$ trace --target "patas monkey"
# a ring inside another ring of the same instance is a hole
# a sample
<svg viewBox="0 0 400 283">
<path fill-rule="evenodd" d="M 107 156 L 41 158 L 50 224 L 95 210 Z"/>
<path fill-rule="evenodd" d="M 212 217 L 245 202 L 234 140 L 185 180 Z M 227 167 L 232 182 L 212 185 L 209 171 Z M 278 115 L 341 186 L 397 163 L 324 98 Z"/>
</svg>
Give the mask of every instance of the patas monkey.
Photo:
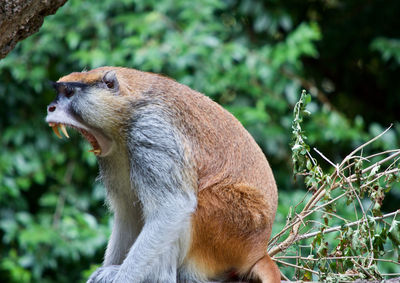
<svg viewBox="0 0 400 283">
<path fill-rule="evenodd" d="M 280 272 L 267 253 L 267 245 L 277 206 L 277 190 L 273 175 L 265 157 L 251 136 L 231 114 L 205 96 L 175 81 L 162 76 L 126 68 L 103 67 L 89 71 L 72 73 L 54 83 L 58 97 L 49 105 L 46 121 L 60 137 L 59 129 L 67 136 L 66 126 L 78 129 L 91 144 L 99 163 L 100 177 L 107 189 L 108 203 L 114 214 L 114 225 L 106 251 L 103 266 L 92 274 L 87 282 L 203 282 L 209 280 L 225 280 L 232 272 L 243 278 L 250 278 L 264 282 L 280 282 Z"/>
</svg>

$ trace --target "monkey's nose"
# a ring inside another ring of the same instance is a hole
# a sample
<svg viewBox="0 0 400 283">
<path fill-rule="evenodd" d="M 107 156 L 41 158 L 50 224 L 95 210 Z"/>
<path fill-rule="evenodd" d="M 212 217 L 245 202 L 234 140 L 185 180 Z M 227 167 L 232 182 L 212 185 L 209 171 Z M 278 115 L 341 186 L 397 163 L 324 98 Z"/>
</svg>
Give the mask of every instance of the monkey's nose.
<svg viewBox="0 0 400 283">
<path fill-rule="evenodd" d="M 48 111 L 50 112 L 54 112 L 56 110 L 56 106 L 54 105 L 52 105 L 48 107 Z"/>
</svg>

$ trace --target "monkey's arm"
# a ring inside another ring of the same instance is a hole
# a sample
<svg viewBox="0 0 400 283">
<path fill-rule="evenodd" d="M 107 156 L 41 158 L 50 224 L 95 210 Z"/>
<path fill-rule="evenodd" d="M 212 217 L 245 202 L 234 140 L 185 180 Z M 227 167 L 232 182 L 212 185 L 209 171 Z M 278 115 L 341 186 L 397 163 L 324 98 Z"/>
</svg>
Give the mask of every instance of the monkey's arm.
<svg viewBox="0 0 400 283">
<path fill-rule="evenodd" d="M 159 211 L 150 216 L 141 233 L 130 250 L 126 258 L 120 268 L 114 282 L 175 282 L 177 276 L 176 272 L 180 261 L 184 254 L 185 244 L 185 237 L 190 235 L 190 231 L 188 231 L 189 218 L 190 212 L 179 204 L 188 204 L 187 200 L 178 198 L 173 200 L 178 207 L 173 207 L 172 200 L 166 200 L 169 204 L 159 208 Z"/>
<path fill-rule="evenodd" d="M 163 205 L 159 206 L 154 212 L 149 214 L 146 218 L 145 224 L 142 231 L 129 251 L 122 265 L 106 265 L 98 269 L 90 278 L 87 282 L 94 283 L 103 283 L 116 282 L 120 283 L 135 282 L 175 282 L 177 277 L 177 268 L 186 251 L 190 235 L 189 226 L 189 218 L 195 204 L 195 200 L 193 197 L 181 195 L 176 197 L 172 195 L 165 200 Z M 107 249 L 111 251 L 113 246 L 109 245 Z M 119 242 L 117 240 L 115 248 Z"/>
<path fill-rule="evenodd" d="M 114 220 L 111 237 L 109 239 L 104 259 L 103 266 L 118 265 L 122 264 L 124 258 L 138 236 L 143 225 L 141 220 L 141 216 L 140 205 L 136 203 L 133 206 L 131 202 L 129 205 L 122 206 L 122 203 L 114 212 Z"/>
<path fill-rule="evenodd" d="M 196 206 L 196 196 L 192 181 L 190 167 L 185 157 L 183 142 L 173 126 L 169 123 L 167 118 L 157 109 L 139 110 L 133 122 L 134 127 L 129 136 L 128 150 L 130 156 L 131 180 L 143 208 L 144 220 L 143 228 L 120 268 L 114 282 L 176 282 L 176 271 L 180 260 L 182 260 L 189 242 L 190 232 L 190 217 Z"/>
</svg>

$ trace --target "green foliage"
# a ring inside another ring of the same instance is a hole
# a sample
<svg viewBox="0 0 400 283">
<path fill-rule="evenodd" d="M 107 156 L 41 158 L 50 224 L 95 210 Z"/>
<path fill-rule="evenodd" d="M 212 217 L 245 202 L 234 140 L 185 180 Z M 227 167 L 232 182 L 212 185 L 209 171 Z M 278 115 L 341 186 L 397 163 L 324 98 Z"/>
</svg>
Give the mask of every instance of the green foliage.
<svg viewBox="0 0 400 283">
<path fill-rule="evenodd" d="M 378 51 L 381 53 L 382 57 L 385 61 L 389 61 L 390 59 L 394 59 L 399 66 L 400 62 L 400 40 L 398 39 L 391 39 L 379 37 L 374 40 L 371 44 L 371 48 L 374 50 Z"/>
<path fill-rule="evenodd" d="M 392 259 L 399 256 L 400 241 L 399 210 L 384 214 L 381 211 L 383 200 L 394 184 L 398 183 L 400 175 L 400 149 L 385 151 L 366 156 L 362 154 L 367 146 L 383 136 L 388 130 L 355 149 L 344 158 L 342 162 L 335 164 L 315 148 L 314 149 L 324 160 L 334 168 L 326 173 L 311 154 L 309 145 L 305 142 L 307 138 L 302 129 L 304 118 L 310 114 L 305 107 L 311 102 L 310 97 L 304 90 L 299 101 L 295 106 L 292 137 L 293 141 L 292 154 L 295 174 L 306 176 L 304 180 L 307 187 L 312 194 L 304 198 L 291 209 L 285 227 L 271 241 L 270 254 L 284 253 L 277 257 L 284 266 L 296 267 L 294 270 L 285 270 L 288 274 L 292 274 L 295 280 L 312 280 L 332 282 L 343 280 L 368 279 L 383 280 L 382 267 L 378 268 L 384 262 L 394 277 L 400 263 Z M 281 239 L 285 231 L 289 232 L 283 240 Z M 353 215 L 349 214 L 349 209 L 354 211 Z"/>
<path fill-rule="evenodd" d="M 310 148 L 305 141 L 307 139 L 301 127 L 301 123 L 303 122 L 303 116 L 311 114 L 304 108 L 311 100 L 311 96 L 303 89 L 299 102 L 295 104 L 294 111 L 294 119 L 292 125 L 292 135 L 294 139 L 291 150 L 292 150 L 292 156 L 293 168 L 295 175 L 301 172 L 303 168 L 311 169 L 312 165 L 311 162 L 315 164 L 315 160 L 309 157 L 310 156 L 309 152 Z"/>
<path fill-rule="evenodd" d="M 104 204 L 104 188 L 95 181 L 97 170 L 96 159 L 89 152 L 87 143 L 72 133 L 69 142 L 57 140 L 44 122 L 46 106 L 55 97 L 47 82 L 69 73 L 105 65 L 125 66 L 165 74 L 206 94 L 229 110 L 241 121 L 254 137 L 268 157 L 280 188 L 281 200 L 290 200 L 301 197 L 303 193 L 288 191 L 300 185 L 292 183 L 289 149 L 292 113 L 302 87 L 310 88 L 318 99 L 308 104 L 306 109 L 313 112 L 313 119 L 304 128 L 310 145 L 316 144 L 336 162 L 355 146 L 367 140 L 383 128 L 379 123 L 367 123 L 363 116 L 375 111 L 375 105 L 365 109 L 365 113 L 354 112 L 355 119 L 351 119 L 340 111 L 333 111 L 331 103 L 322 97 L 320 89 L 327 90 L 341 80 L 334 80 L 323 72 L 328 68 L 333 68 L 339 63 L 350 63 L 342 58 L 350 52 L 337 55 L 335 48 L 348 36 L 355 34 L 342 28 L 341 40 L 331 44 L 332 33 L 324 19 L 330 20 L 333 26 L 340 17 L 318 16 L 336 9 L 352 10 L 351 1 L 327 1 L 319 7 L 320 1 L 298 1 L 208 0 L 190 1 L 182 0 L 120 1 L 70 0 L 53 16 L 47 17 L 43 26 L 38 33 L 20 43 L 0 64 L 0 281 L 15 282 L 68 282 L 83 281 L 101 260 L 110 228 L 110 220 Z M 378 55 L 374 62 L 384 70 L 386 59 L 394 70 L 398 68 L 396 43 L 386 47 L 389 39 L 380 34 L 375 36 L 361 49 Z M 389 149 L 398 143 L 398 127 L 394 127 L 385 137 L 376 143 L 375 148 Z M 275 228 L 277 232 L 284 225 L 288 211 L 287 202 L 281 202 Z M 343 91 L 336 96 L 347 98 L 337 103 L 337 109 L 348 111 L 349 99 L 356 94 Z M 300 161 L 310 149 L 299 149 L 296 166 L 298 173 L 303 165 L 310 167 L 305 160 Z M 312 73 L 318 61 L 332 55 L 336 62 L 323 63 L 318 72 Z M 342 80 L 351 82 L 357 71 Z M 383 232 L 382 237 L 375 240 L 385 246 Z M 319 181 L 308 177 L 309 185 Z M 375 198 L 379 199 L 383 192 L 377 190 Z M 384 233 L 394 235 L 396 227 Z M 347 76 L 344 66 L 339 72 Z M 293 147 L 302 142 L 294 141 Z M 377 36 L 376 43 L 370 43 Z M 396 105 L 389 100 L 388 105 Z"/>
</svg>

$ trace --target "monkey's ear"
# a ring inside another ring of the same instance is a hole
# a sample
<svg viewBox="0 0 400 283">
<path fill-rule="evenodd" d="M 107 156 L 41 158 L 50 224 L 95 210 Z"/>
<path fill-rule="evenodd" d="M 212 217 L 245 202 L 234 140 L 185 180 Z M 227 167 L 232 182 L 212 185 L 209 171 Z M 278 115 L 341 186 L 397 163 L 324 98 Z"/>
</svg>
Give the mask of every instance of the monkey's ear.
<svg viewBox="0 0 400 283">
<path fill-rule="evenodd" d="M 117 79 L 115 71 L 111 70 L 111 71 L 106 72 L 103 77 L 102 80 L 106 87 L 111 90 L 117 92 L 119 91 L 119 83 Z"/>
</svg>

